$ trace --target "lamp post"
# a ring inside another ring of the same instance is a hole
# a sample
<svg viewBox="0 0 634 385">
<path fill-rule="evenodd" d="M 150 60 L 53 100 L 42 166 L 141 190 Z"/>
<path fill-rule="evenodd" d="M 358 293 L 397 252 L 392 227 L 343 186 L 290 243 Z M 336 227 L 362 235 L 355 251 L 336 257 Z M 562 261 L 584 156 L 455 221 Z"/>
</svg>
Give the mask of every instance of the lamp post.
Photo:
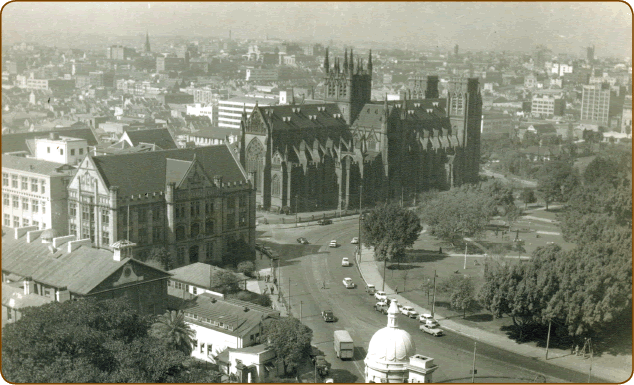
<svg viewBox="0 0 634 385">
<path fill-rule="evenodd" d="M 298 227 L 298 195 L 295 195 L 295 211 L 296 227 Z"/>
<path fill-rule="evenodd" d="M 436 279 L 437 275 L 436 274 L 436 269 L 434 272 L 434 286 L 432 304 L 432 318 L 434 318 L 435 306 L 436 285 Z"/>
<path fill-rule="evenodd" d="M 361 238 L 361 223 L 363 214 L 362 211 L 362 195 L 363 187 L 361 184 L 360 189 L 360 198 L 359 217 L 359 226 L 358 241 L 359 259 L 360 261 L 361 255 L 361 249 L 362 245 Z"/>
</svg>

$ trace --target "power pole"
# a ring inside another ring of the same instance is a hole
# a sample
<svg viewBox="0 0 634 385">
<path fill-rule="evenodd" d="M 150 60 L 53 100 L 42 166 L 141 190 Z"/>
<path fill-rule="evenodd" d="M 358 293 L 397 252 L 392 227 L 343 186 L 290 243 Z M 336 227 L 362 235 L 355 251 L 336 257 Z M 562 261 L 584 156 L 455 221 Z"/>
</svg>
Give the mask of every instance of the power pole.
<svg viewBox="0 0 634 385">
<path fill-rule="evenodd" d="M 477 342 L 474 342 L 474 353 L 473 357 L 472 374 L 472 383 L 474 383 L 475 376 L 476 372 L 475 366 L 476 360 L 476 352 Z"/>
<path fill-rule="evenodd" d="M 291 278 L 289 277 L 288 298 L 288 307 L 289 315 L 291 315 Z"/>
<path fill-rule="evenodd" d="M 302 315 L 303 311 L 303 301 L 300 301 L 300 323 L 302 322 L 303 314 Z"/>
<path fill-rule="evenodd" d="M 549 324 L 548 331 L 547 341 L 546 352 L 545 359 L 548 360 L 548 354 L 549 344 L 551 328 L 551 320 L 549 320 Z"/>
<path fill-rule="evenodd" d="M 591 339 L 589 344 L 590 356 L 590 363 L 588 377 L 588 381 L 586 382 L 590 383 L 591 379 L 591 375 L 593 359 L 593 351 L 591 343 Z"/>
<path fill-rule="evenodd" d="M 278 295 L 278 300 L 282 299 L 281 298 L 281 272 L 279 264 L 280 264 L 279 260 L 279 256 L 277 260 L 278 265 L 277 269 L 279 286 L 277 287 Z"/>
<path fill-rule="evenodd" d="M 362 197 L 363 185 L 360 185 L 360 198 L 359 217 L 359 230 L 358 239 L 359 261 L 361 257 L 361 249 L 362 245 L 361 238 L 361 223 L 363 214 L 362 211 Z"/>
<path fill-rule="evenodd" d="M 385 274 L 387 258 L 385 256 L 384 260 L 383 277 L 382 291 L 385 291 Z"/>
<path fill-rule="evenodd" d="M 463 269 L 466 270 L 467 260 L 468 243 L 465 243 L 465 247 L 464 264 Z"/>
<path fill-rule="evenodd" d="M 432 318 L 434 318 L 435 306 L 436 285 L 436 269 L 434 272 L 434 286 L 432 304 L 432 314 L 431 312 Z"/>
<path fill-rule="evenodd" d="M 296 202 L 295 203 L 295 211 L 296 227 L 298 227 L 298 195 L 296 195 L 295 198 Z"/>
</svg>

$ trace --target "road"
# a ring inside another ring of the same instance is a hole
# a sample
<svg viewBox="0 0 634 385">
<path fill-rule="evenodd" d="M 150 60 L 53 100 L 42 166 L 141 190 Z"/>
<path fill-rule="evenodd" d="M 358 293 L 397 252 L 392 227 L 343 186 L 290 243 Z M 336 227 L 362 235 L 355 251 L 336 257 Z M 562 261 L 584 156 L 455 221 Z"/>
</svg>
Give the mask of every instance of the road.
<svg viewBox="0 0 634 385">
<path fill-rule="evenodd" d="M 349 243 L 352 238 L 358 234 L 358 224 L 354 219 L 323 226 L 312 226 L 304 228 L 274 229 L 264 235 L 260 241 L 276 250 L 281 257 L 280 270 L 283 295 L 288 296 L 290 287 L 291 312 L 299 319 L 301 307 L 302 322 L 313 330 L 313 343 L 325 353 L 327 361 L 332 364 L 331 375 L 337 382 L 363 382 L 364 360 L 370 339 L 377 330 L 387 325 L 387 317 L 375 311 L 373 307 L 376 301 L 364 291 L 364 284 L 356 266 L 341 267 L 341 259 L 346 256 L 354 263 L 353 254 L 356 246 Z M 518 355 L 478 341 L 477 346 L 475 382 L 588 382 L 588 375 Z M 417 353 L 432 357 L 439 368 L 433 375 L 433 382 L 470 382 L 473 357 L 474 340 L 449 331 L 443 337 L 434 337 L 419 331 L 417 320 L 399 316 L 399 326 L 413 336 Z M 355 358 L 349 362 L 336 359 L 333 348 L 333 332 L 340 329 L 348 329 L 355 342 Z M 326 324 L 320 316 L 321 310 L 332 309 L 338 321 Z M 359 286 L 354 289 L 346 289 L 341 282 L 348 276 Z M 310 245 L 300 245 L 295 240 L 301 236 L 309 239 Z M 329 248 L 328 243 L 335 238 L 341 246 L 336 248 Z M 593 377 L 592 382 L 606 382 Z"/>
</svg>

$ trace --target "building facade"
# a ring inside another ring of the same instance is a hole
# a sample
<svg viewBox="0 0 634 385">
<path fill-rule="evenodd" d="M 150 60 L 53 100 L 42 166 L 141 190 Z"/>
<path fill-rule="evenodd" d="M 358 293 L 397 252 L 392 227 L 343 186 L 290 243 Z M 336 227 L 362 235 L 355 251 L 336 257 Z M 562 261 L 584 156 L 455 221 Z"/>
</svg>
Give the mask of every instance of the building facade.
<svg viewBox="0 0 634 385">
<path fill-rule="evenodd" d="M 531 103 L 531 113 L 542 117 L 563 116 L 565 112 L 565 100 L 563 99 L 547 95 L 540 96 L 533 96 Z"/>
<path fill-rule="evenodd" d="M 609 121 L 610 96 L 610 88 L 608 84 L 603 84 L 599 85 L 592 85 L 584 86 L 583 90 L 580 121 L 584 121 L 604 125 L 608 125 Z"/>
<path fill-rule="evenodd" d="M 67 165 L 34 159 L 7 155 L 2 155 L 2 164 L 3 184 L 2 188 L 3 208 L 3 227 L 12 228 L 18 228 L 28 226 L 35 226 L 39 229 L 53 228 L 59 234 L 67 234 L 67 195 L 66 188 L 74 172 L 73 168 Z"/>
<path fill-rule="evenodd" d="M 246 81 L 274 82 L 279 80 L 279 69 L 249 68 L 246 68 Z"/>
<path fill-rule="evenodd" d="M 90 238 L 93 245 L 99 248 L 108 248 L 116 241 L 129 240 L 137 244 L 134 252 L 143 260 L 152 248 L 158 246 L 165 247 L 171 255 L 176 255 L 176 264 L 180 266 L 196 262 L 232 263 L 224 258 L 234 242 L 241 240 L 253 249 L 255 242 L 255 206 L 253 190 L 245 172 L 240 165 L 232 149 L 225 145 L 188 149 L 155 151 L 140 153 L 90 157 L 84 159 L 68 188 L 69 233 L 82 238 Z"/>
<path fill-rule="evenodd" d="M 258 204 L 267 209 L 288 207 L 300 211 L 313 211 L 317 209 L 345 209 L 359 207 L 360 201 L 369 204 L 396 197 L 407 197 L 430 188 L 443 189 L 478 180 L 482 102 L 477 79 L 451 79 L 447 99 L 438 99 L 437 78 L 429 78 L 424 88 L 430 98 L 393 101 L 371 102 L 372 63 L 370 54 L 366 65 L 346 52 L 343 63 L 337 59 L 331 68 L 327 54 L 325 59 L 324 102 L 299 105 L 277 106 L 255 106 L 250 115 L 243 111 L 240 159 L 246 171 L 255 174 L 256 199 Z"/>
<path fill-rule="evenodd" d="M 88 143 L 85 139 L 60 136 L 56 133 L 51 133 L 48 138 L 38 138 L 34 139 L 35 145 L 35 157 L 38 159 L 63 164 L 77 165 L 89 151 Z"/>
<path fill-rule="evenodd" d="M 218 126 L 224 128 L 229 128 L 237 130 L 240 130 L 242 117 L 244 111 L 246 108 L 247 117 L 250 116 L 251 112 L 256 105 L 272 105 L 277 104 L 277 100 L 273 99 L 246 97 L 237 97 L 227 100 L 218 100 Z"/>
</svg>

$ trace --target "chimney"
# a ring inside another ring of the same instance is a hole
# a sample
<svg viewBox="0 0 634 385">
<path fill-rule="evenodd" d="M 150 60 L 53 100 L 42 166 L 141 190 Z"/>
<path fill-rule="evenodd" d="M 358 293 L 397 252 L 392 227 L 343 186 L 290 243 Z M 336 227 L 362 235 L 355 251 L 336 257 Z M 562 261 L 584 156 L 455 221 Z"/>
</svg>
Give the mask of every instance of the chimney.
<svg viewBox="0 0 634 385">
<path fill-rule="evenodd" d="M 49 135 L 49 139 L 52 140 L 58 140 L 59 138 L 59 137 L 58 133 L 54 132 L 51 132 Z"/>
<path fill-rule="evenodd" d="M 126 240 L 122 240 L 117 242 L 112 245 L 113 249 L 114 249 L 113 260 L 119 262 L 126 258 L 132 258 L 132 250 L 136 244 Z"/>
<path fill-rule="evenodd" d="M 222 187 L 222 183 L 223 177 L 219 175 L 217 175 L 213 177 L 213 182 L 215 186 L 219 188 Z"/>
<path fill-rule="evenodd" d="M 28 295 L 31 294 L 32 289 L 33 281 L 32 277 L 28 276 L 24 278 L 24 295 Z"/>
<path fill-rule="evenodd" d="M 57 301 L 58 302 L 62 303 L 70 300 L 71 298 L 69 290 L 68 291 L 67 287 L 61 287 L 56 293 L 57 299 L 56 297 Z"/>
</svg>

